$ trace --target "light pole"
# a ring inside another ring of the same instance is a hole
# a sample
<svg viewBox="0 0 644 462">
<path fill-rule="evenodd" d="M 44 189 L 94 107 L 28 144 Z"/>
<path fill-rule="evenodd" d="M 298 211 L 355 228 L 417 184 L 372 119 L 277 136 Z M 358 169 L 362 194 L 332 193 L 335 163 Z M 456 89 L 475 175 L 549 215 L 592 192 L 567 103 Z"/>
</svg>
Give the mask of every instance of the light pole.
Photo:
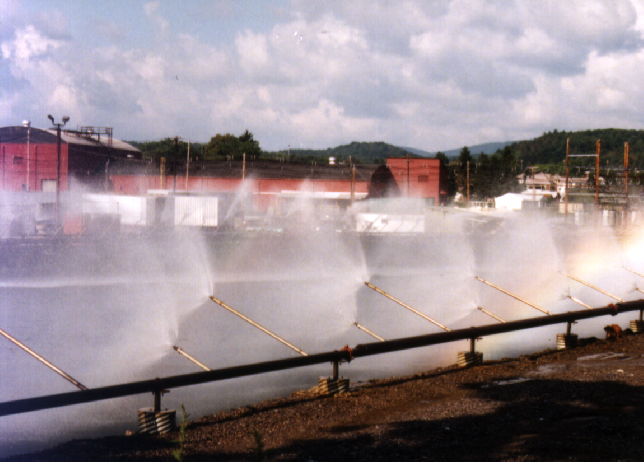
<svg viewBox="0 0 644 462">
<path fill-rule="evenodd" d="M 55 123 L 54 119 L 52 115 L 48 115 L 48 119 L 50 119 L 52 123 L 56 128 L 57 136 L 57 172 L 56 195 L 56 206 L 55 210 L 56 220 L 56 232 L 58 232 L 60 225 L 60 181 L 61 159 L 61 129 L 69 120 L 69 116 L 62 116 L 62 123 Z"/>
</svg>

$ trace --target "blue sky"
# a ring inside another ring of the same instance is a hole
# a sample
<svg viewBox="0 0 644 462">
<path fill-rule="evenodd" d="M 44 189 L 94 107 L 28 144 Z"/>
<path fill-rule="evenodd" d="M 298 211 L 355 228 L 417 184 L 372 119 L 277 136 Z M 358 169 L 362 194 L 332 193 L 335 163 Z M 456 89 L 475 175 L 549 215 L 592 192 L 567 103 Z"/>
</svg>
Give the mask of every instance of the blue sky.
<svg viewBox="0 0 644 462">
<path fill-rule="evenodd" d="M 252 131 L 264 150 L 298 147 L 321 149 L 355 141 L 382 141 L 432 152 L 487 142 L 532 138 L 550 130 L 576 130 L 594 128 L 642 128 L 644 116 L 639 103 L 644 100 L 644 2 L 624 0 L 516 1 L 414 0 L 294 1 L 206 0 L 179 1 L 3 0 L 0 4 L 0 125 L 16 125 L 28 118 L 35 127 L 48 128 L 47 114 L 70 116 L 69 126 L 113 126 L 116 138 L 143 141 L 178 136 L 185 140 L 206 141 L 216 134 Z"/>
</svg>

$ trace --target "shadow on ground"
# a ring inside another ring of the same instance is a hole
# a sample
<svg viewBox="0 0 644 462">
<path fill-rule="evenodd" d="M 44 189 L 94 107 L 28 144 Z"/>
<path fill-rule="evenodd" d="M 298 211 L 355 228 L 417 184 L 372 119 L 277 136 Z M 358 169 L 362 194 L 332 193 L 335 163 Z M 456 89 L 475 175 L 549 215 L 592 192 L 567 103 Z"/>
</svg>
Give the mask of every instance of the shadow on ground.
<svg viewBox="0 0 644 462">
<path fill-rule="evenodd" d="M 492 413 L 425 421 L 422 408 L 417 414 L 412 406 L 407 416 L 396 416 L 398 421 L 373 423 L 357 422 L 340 427 L 330 427 L 324 436 L 313 439 L 297 441 L 289 445 L 276 448 L 254 460 L 250 449 L 234 454 L 220 454 L 193 447 L 185 456 L 184 461 L 312 461 L 473 460 L 477 461 L 494 460 L 644 460 L 644 387 L 627 385 L 616 381 L 588 382 L 536 379 L 505 384 L 465 385 L 472 394 L 466 398 L 500 403 Z M 174 460 L 168 450 L 176 446 L 168 440 L 142 435 L 131 437 L 119 437 L 70 442 L 43 453 L 8 459 L 12 461 L 113 460 L 162 461 Z M 431 407 L 418 403 L 422 407 L 431 414 Z"/>
</svg>

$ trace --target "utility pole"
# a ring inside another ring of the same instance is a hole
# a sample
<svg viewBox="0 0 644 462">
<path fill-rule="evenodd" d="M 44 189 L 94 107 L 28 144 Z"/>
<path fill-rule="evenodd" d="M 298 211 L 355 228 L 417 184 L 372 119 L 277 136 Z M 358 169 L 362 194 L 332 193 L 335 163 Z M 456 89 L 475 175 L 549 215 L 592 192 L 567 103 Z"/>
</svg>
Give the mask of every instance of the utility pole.
<svg viewBox="0 0 644 462">
<path fill-rule="evenodd" d="M 48 115 L 48 117 L 56 128 L 57 136 L 57 171 L 56 194 L 55 220 L 57 233 L 60 228 L 60 188 L 61 154 L 61 129 L 69 120 L 69 116 L 62 116 L 62 123 L 55 123 L 54 119 L 52 115 Z"/>
<path fill-rule="evenodd" d="M 26 122 L 27 126 L 27 178 L 27 187 L 26 189 L 28 193 L 30 190 L 30 122 L 28 121 Z"/>
<path fill-rule="evenodd" d="M 470 201 L 470 171 L 469 166 L 470 168 L 470 163 L 471 162 L 467 161 L 467 172 L 466 176 L 467 180 L 467 207 L 469 207 Z"/>
<path fill-rule="evenodd" d="M 566 220 L 568 215 L 568 195 L 569 173 L 569 165 L 570 143 L 570 138 L 567 138 L 566 145 L 565 172 L 566 176 L 564 193 L 565 191 L 565 214 Z"/>
<path fill-rule="evenodd" d="M 599 179 L 600 157 L 600 153 L 601 141 L 597 139 L 596 146 L 596 168 L 595 189 L 596 187 L 595 194 L 595 207 L 596 211 L 598 211 L 599 197 Z"/>
<path fill-rule="evenodd" d="M 355 165 L 352 165 L 351 187 L 350 197 L 350 201 L 351 205 L 353 205 L 355 200 L 355 183 L 356 169 Z"/>
<path fill-rule="evenodd" d="M 628 211 L 629 207 L 628 194 L 628 179 L 629 157 L 629 153 L 630 147 L 628 142 L 624 142 L 624 180 L 625 208 L 624 225 L 626 226 L 628 219 Z"/>
<path fill-rule="evenodd" d="M 407 196 L 409 199 L 410 195 L 410 157 L 408 152 L 407 157 Z"/>
<path fill-rule="evenodd" d="M 187 157 L 186 168 L 186 180 L 185 187 L 187 193 L 188 191 L 189 170 L 190 156 L 190 141 L 188 141 Z"/>
<path fill-rule="evenodd" d="M 175 136 L 174 141 L 173 162 L 173 178 L 174 176 L 173 185 L 173 192 L 177 193 L 176 192 L 177 166 L 178 144 L 178 138 L 179 137 Z"/>
</svg>

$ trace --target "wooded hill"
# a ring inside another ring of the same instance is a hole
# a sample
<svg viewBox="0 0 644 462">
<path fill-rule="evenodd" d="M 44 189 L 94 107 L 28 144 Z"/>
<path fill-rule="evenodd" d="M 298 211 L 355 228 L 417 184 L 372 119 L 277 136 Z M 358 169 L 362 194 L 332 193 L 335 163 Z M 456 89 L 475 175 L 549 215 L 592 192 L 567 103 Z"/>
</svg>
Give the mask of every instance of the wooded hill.
<svg viewBox="0 0 644 462">
<path fill-rule="evenodd" d="M 556 129 L 532 140 L 498 143 L 499 146 L 508 145 L 514 154 L 517 161 L 517 167 L 539 166 L 543 169 L 554 173 L 562 171 L 566 152 L 566 140 L 570 137 L 570 154 L 594 154 L 597 140 L 601 140 L 601 151 L 600 156 L 602 168 L 623 166 L 624 142 L 630 142 L 630 168 L 644 169 L 644 130 L 602 129 L 573 132 L 560 131 Z M 227 135 L 219 137 L 241 140 L 245 135 L 253 141 L 255 150 L 251 155 L 243 144 L 227 154 L 214 150 L 218 145 L 216 136 L 208 143 L 193 143 L 190 150 L 190 160 L 218 160 L 223 159 L 240 160 L 242 151 L 256 160 L 269 160 L 314 163 L 320 164 L 328 162 L 329 157 L 334 157 L 337 163 L 348 163 L 350 157 L 353 163 L 372 164 L 383 164 L 387 157 L 414 157 L 435 156 L 426 151 L 397 147 L 384 142 L 353 142 L 349 144 L 322 150 L 294 149 L 271 152 L 261 151 L 258 142 L 252 139 L 251 132 L 238 137 Z M 187 143 L 180 141 L 175 145 L 173 138 L 160 141 L 130 143 L 143 151 L 144 158 L 157 159 L 162 156 L 170 160 L 175 154 L 179 160 L 185 159 L 187 154 Z M 594 159 L 582 159 L 573 160 L 572 165 L 583 165 L 594 166 Z M 476 146 L 471 146 L 470 151 L 474 160 L 477 160 L 481 152 Z"/>
<path fill-rule="evenodd" d="M 416 157 L 422 157 L 406 150 L 383 142 L 353 142 L 349 144 L 323 150 L 292 149 L 289 151 L 270 152 L 262 154 L 266 158 L 273 158 L 283 160 L 317 162 L 328 162 L 328 157 L 334 157 L 338 163 L 349 163 L 349 158 L 353 163 L 370 164 L 384 164 L 387 157 L 404 157 L 408 155 L 413 158 Z"/>
<path fill-rule="evenodd" d="M 337 163 L 349 163 L 350 158 L 352 163 L 365 164 L 384 164 L 387 157 L 404 157 L 408 155 L 413 158 L 423 157 L 398 147 L 382 142 L 353 142 L 349 144 L 323 150 L 299 149 L 294 149 L 271 152 L 261 151 L 259 143 L 252 138 L 252 134 L 248 133 L 250 138 L 254 145 L 249 147 L 247 142 L 234 143 L 244 137 L 235 137 L 229 134 L 213 137 L 209 143 L 192 143 L 190 150 L 191 161 L 228 160 L 241 160 L 244 152 L 249 160 L 267 160 L 297 162 L 316 164 L 328 163 L 330 157 L 334 157 Z M 168 161 L 174 158 L 175 154 L 179 162 L 184 162 L 187 156 L 187 143 L 181 140 L 175 144 L 174 139 L 168 138 L 160 141 L 138 142 L 129 143 L 141 150 L 144 159 L 158 159 L 164 156 Z"/>
<path fill-rule="evenodd" d="M 630 146 L 630 159 L 629 166 L 633 168 L 644 168 L 644 130 L 606 129 L 602 129 L 573 132 L 559 131 L 555 130 L 545 133 L 541 136 L 532 140 L 514 142 L 509 145 L 519 161 L 523 161 L 523 166 L 554 164 L 562 167 L 566 156 L 566 140 L 570 138 L 570 154 L 595 154 L 597 140 L 601 140 L 600 163 L 602 168 L 607 166 L 614 167 L 624 166 L 624 143 L 628 142 Z M 586 159 L 584 162 L 590 166 L 594 166 L 594 159 Z M 574 162 L 582 162 L 580 159 Z"/>
</svg>

